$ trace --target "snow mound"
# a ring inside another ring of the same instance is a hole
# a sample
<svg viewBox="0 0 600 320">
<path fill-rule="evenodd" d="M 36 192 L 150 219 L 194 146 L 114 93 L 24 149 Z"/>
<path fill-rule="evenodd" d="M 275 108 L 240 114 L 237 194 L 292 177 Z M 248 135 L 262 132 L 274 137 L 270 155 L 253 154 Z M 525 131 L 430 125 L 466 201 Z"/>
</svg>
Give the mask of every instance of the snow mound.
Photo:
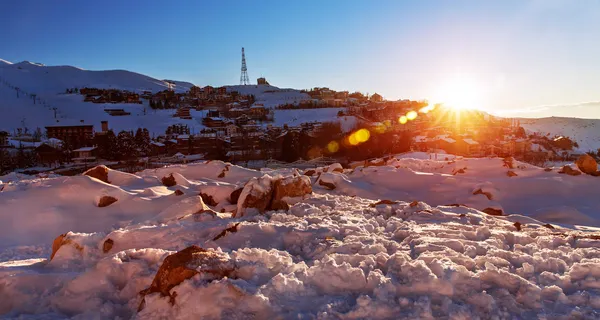
<svg viewBox="0 0 600 320">
<path fill-rule="evenodd" d="M 600 234 L 546 223 L 553 218 L 566 225 L 584 222 L 583 217 L 590 217 L 589 224 L 597 224 L 590 207 L 598 208 L 598 201 L 591 192 L 598 189 L 596 177 L 558 175 L 515 162 L 519 177 L 507 178 L 501 159 L 455 159 L 449 162 L 405 157 L 390 158 L 387 165 L 354 168 L 341 173 L 337 165 L 316 170 L 321 174 L 310 178 L 314 193 L 296 200 L 288 209 L 231 217 L 236 205 L 229 203 L 229 193 L 250 181 L 237 203 L 252 195 L 258 197 L 288 170 L 255 171 L 217 161 L 147 170 L 131 175 L 109 170 L 111 185 L 86 176 L 45 178 L 20 176 L 5 183 L 0 196 L 0 219 L 10 222 L 0 227 L 0 315 L 4 317 L 190 319 L 245 318 L 276 319 L 305 318 L 309 319 L 520 318 L 596 318 L 600 303 L 598 284 L 600 277 Z M 234 269 L 227 277 L 203 274 L 186 277 L 166 294 L 146 293 L 142 309 L 140 291 L 149 287 L 166 257 L 193 245 L 214 250 Z M 475 197 L 486 207 L 502 206 L 506 216 L 493 216 L 464 204 Z M 95 207 L 94 198 L 107 194 L 119 200 L 106 208 Z M 214 212 L 207 207 L 199 193 L 210 196 L 224 212 Z M 161 184 L 160 177 L 173 173 L 179 184 L 168 188 Z M 61 234 L 66 240 L 56 251 L 52 261 L 48 261 L 54 239 Z M 455 169 L 466 167 L 464 174 L 451 174 Z M 566 217 L 576 214 L 575 221 Z"/>
</svg>

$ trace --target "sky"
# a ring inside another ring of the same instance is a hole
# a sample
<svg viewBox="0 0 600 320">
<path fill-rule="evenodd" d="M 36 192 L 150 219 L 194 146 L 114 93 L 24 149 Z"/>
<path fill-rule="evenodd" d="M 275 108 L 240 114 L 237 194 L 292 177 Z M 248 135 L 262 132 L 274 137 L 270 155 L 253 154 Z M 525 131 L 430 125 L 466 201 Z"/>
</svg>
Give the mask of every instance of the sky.
<svg viewBox="0 0 600 320">
<path fill-rule="evenodd" d="M 430 101 L 462 104 L 508 116 L 567 116 L 600 118 L 600 0 L 583 0 L 423 1 L 382 0 L 374 1 L 342 0 L 318 1 L 135 1 L 55 1 L 5 0 L 0 11 L 0 58 L 14 62 L 26 60 L 51 65 L 72 65 L 91 70 L 126 69 L 161 79 L 188 81 L 200 85 L 239 84 L 242 47 L 245 47 L 249 77 L 254 83 L 261 75 L 275 86 L 301 89 L 317 87 L 382 94 L 387 99 L 426 99 Z"/>
</svg>

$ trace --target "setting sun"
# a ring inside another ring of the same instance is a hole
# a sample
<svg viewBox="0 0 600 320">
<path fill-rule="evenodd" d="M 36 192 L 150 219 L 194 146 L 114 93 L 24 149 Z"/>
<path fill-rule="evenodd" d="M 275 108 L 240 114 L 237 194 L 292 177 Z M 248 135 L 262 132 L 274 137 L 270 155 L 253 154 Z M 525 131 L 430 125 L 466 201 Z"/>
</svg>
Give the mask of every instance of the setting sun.
<svg viewBox="0 0 600 320">
<path fill-rule="evenodd" d="M 482 95 L 482 88 L 474 80 L 461 77 L 456 77 L 443 84 L 436 95 L 436 100 L 449 107 L 460 110 L 465 109 L 482 109 L 482 103 L 481 99 Z"/>
</svg>

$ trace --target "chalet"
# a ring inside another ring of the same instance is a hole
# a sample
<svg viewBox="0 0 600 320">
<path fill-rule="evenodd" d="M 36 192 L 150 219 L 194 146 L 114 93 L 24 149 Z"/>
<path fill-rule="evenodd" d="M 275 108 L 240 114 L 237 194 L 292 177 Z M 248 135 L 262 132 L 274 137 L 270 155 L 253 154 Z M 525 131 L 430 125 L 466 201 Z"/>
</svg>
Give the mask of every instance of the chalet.
<svg viewBox="0 0 600 320">
<path fill-rule="evenodd" d="M 188 120 L 192 119 L 192 117 L 190 113 L 190 108 L 188 107 L 181 107 L 174 113 L 173 117 L 178 117 L 182 119 L 188 119 Z"/>
<path fill-rule="evenodd" d="M 142 92 L 141 97 L 145 99 L 151 99 L 152 97 L 152 91 L 145 90 L 143 91 Z"/>
<path fill-rule="evenodd" d="M 261 77 L 257 79 L 257 84 L 260 85 L 269 85 L 269 84 L 265 77 Z"/>
<path fill-rule="evenodd" d="M 4 131 L 0 131 L 0 147 L 7 146 L 8 144 L 8 132 Z"/>
<path fill-rule="evenodd" d="M 67 125 L 63 125 L 59 123 L 55 125 L 50 126 L 46 126 L 46 134 L 48 138 L 53 138 L 64 141 L 66 143 L 76 148 L 83 146 L 87 144 L 92 141 L 93 135 L 93 125 L 89 124 L 83 124 L 83 119 L 80 124 Z"/>
<path fill-rule="evenodd" d="M 150 154 L 153 156 L 159 156 L 167 154 L 167 148 L 165 144 L 160 142 L 154 141 L 153 140 L 150 144 Z"/>
<path fill-rule="evenodd" d="M 96 147 L 83 147 L 72 151 L 75 155 L 72 159 L 73 162 L 79 163 L 94 162 L 97 160 L 96 155 Z"/>
<path fill-rule="evenodd" d="M 214 87 L 210 86 L 204 86 L 206 87 L 202 88 L 203 92 L 207 94 L 207 95 L 211 95 L 210 94 L 214 93 L 215 89 Z"/>
<path fill-rule="evenodd" d="M 377 93 L 374 93 L 369 99 L 370 101 L 375 102 L 381 102 L 383 101 L 383 97 Z"/>
<path fill-rule="evenodd" d="M 249 116 L 254 119 L 259 119 L 264 117 L 267 115 L 267 111 L 263 104 L 254 104 L 254 105 L 250 107 L 250 114 Z"/>
<path fill-rule="evenodd" d="M 202 121 L 205 126 L 210 127 L 220 127 L 224 126 L 225 122 L 223 118 L 217 117 L 204 117 Z"/>
<path fill-rule="evenodd" d="M 108 114 L 112 116 L 127 116 L 132 114 L 129 112 L 127 112 L 123 109 L 104 109 L 104 111 Z"/>
<path fill-rule="evenodd" d="M 458 155 L 473 156 L 478 156 L 482 155 L 482 149 L 480 143 L 472 139 L 468 138 L 464 138 L 462 139 L 458 139 L 456 142 L 456 150 Z"/>
<path fill-rule="evenodd" d="M 220 95 L 226 95 L 227 93 L 227 88 L 223 86 L 218 88 L 217 89 L 217 93 Z"/>
<path fill-rule="evenodd" d="M 236 125 L 231 124 L 227 126 L 226 127 L 226 135 L 229 136 L 235 135 L 238 131 L 238 127 Z"/>
<path fill-rule="evenodd" d="M 62 153 L 59 148 L 46 143 L 43 143 L 34 149 L 37 156 L 38 160 L 40 164 L 50 166 L 60 161 L 62 157 Z"/>
</svg>

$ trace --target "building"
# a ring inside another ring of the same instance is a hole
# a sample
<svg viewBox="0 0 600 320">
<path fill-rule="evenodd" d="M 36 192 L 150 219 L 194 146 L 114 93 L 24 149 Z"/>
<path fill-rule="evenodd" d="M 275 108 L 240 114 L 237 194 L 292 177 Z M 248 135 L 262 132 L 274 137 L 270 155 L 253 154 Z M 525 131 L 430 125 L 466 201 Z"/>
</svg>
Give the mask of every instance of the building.
<svg viewBox="0 0 600 320">
<path fill-rule="evenodd" d="M 45 143 L 43 143 L 34 149 L 38 159 L 38 162 L 42 165 L 52 166 L 54 164 L 61 161 L 62 155 L 61 150 L 55 146 Z"/>
<path fill-rule="evenodd" d="M 458 139 L 456 143 L 456 148 L 457 154 L 461 155 L 470 156 L 478 156 L 482 155 L 482 149 L 480 144 L 476 141 L 472 139 L 468 138 L 464 138 L 462 139 Z"/>
<path fill-rule="evenodd" d="M 92 140 L 93 136 L 93 125 L 89 124 L 84 124 L 82 119 L 80 124 L 63 125 L 59 123 L 55 125 L 49 126 L 46 127 L 46 133 L 48 138 L 53 138 L 61 140 L 70 146 L 74 148 L 78 148 L 86 145 Z"/>
<path fill-rule="evenodd" d="M 257 84 L 260 85 L 269 85 L 269 84 L 265 77 L 261 77 L 257 79 Z"/>
<path fill-rule="evenodd" d="M 375 102 L 381 102 L 383 101 L 383 97 L 377 93 L 374 93 L 369 99 L 370 101 Z"/>
<path fill-rule="evenodd" d="M 150 144 L 150 154 L 153 156 L 158 156 L 167 154 L 167 148 L 165 144 L 160 142 L 154 141 L 153 140 Z"/>
<path fill-rule="evenodd" d="M 235 135 L 238 131 L 238 127 L 235 125 L 231 124 L 231 125 L 226 126 L 226 135 L 229 136 Z"/>
<path fill-rule="evenodd" d="M 0 131 L 0 147 L 9 145 L 8 144 L 8 132 L 4 131 Z"/>
<path fill-rule="evenodd" d="M 112 116 L 127 116 L 132 114 L 129 112 L 127 112 L 123 109 L 104 109 L 104 111 L 108 114 Z"/>
<path fill-rule="evenodd" d="M 94 162 L 97 160 L 96 153 L 97 148 L 95 147 L 84 147 L 74 150 L 73 149 L 74 156 L 72 159 L 73 162 L 79 163 Z"/>
</svg>

